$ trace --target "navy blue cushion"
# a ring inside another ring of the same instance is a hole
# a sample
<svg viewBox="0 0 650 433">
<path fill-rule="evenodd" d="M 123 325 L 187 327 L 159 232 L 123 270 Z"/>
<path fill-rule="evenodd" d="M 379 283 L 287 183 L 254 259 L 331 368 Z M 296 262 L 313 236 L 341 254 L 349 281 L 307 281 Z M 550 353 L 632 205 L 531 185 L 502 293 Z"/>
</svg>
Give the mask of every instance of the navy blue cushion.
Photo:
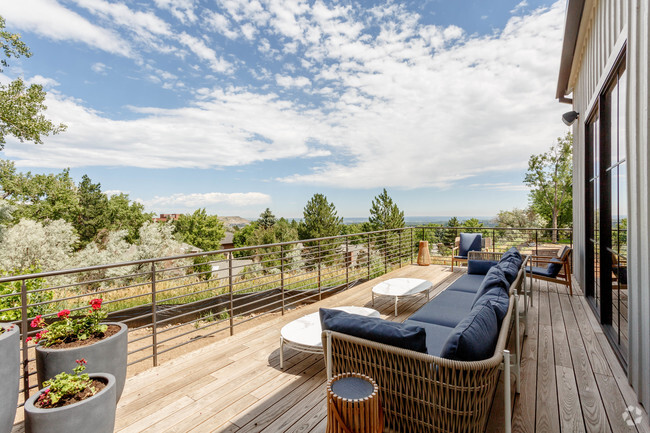
<svg viewBox="0 0 650 433">
<path fill-rule="evenodd" d="M 459 251 L 458 255 L 462 257 L 467 257 L 469 251 L 481 251 L 481 233 L 461 233 L 460 236 Z"/>
<path fill-rule="evenodd" d="M 502 270 L 508 282 L 512 284 L 516 278 L 518 274 L 520 267 L 516 265 L 513 260 L 507 260 L 505 261 L 499 262 L 497 266 Z"/>
<path fill-rule="evenodd" d="M 486 275 L 480 275 L 464 274 L 451 284 L 445 291 L 459 291 L 473 293 L 477 292 L 485 276 Z"/>
<path fill-rule="evenodd" d="M 498 261 L 486 260 L 468 260 L 468 266 L 467 273 L 469 274 L 486 275 L 491 267 L 497 265 Z"/>
<path fill-rule="evenodd" d="M 505 316 L 506 316 L 510 301 L 509 294 L 500 287 L 495 286 L 491 288 L 486 292 L 477 300 L 476 305 L 481 305 L 486 304 L 491 306 L 495 312 L 499 326 L 500 326 Z"/>
<path fill-rule="evenodd" d="M 548 268 L 540 267 L 533 267 L 530 270 L 533 274 L 551 278 L 555 277 L 549 273 Z"/>
<path fill-rule="evenodd" d="M 406 325 L 424 327 L 426 334 L 426 338 L 427 354 L 434 356 L 440 356 L 443 347 L 449 336 L 454 329 L 454 327 L 448 327 L 414 320 L 408 319 L 403 323 Z"/>
<path fill-rule="evenodd" d="M 516 265 L 519 268 L 523 262 L 523 259 L 516 247 L 512 247 L 501 256 L 500 262 L 503 261 L 513 261 Z"/>
<path fill-rule="evenodd" d="M 419 310 L 409 317 L 409 319 L 443 326 L 454 327 L 465 317 L 471 312 L 474 299 L 475 293 L 455 291 L 444 291 L 419 309 Z"/>
<path fill-rule="evenodd" d="M 558 275 L 562 268 L 563 264 L 563 262 L 559 260 L 552 259 L 548 265 L 546 269 L 548 274 L 551 278 L 555 278 Z"/>
<path fill-rule="evenodd" d="M 388 321 L 379 318 L 363 316 L 349 313 L 340 310 L 319 308 L 322 330 L 330 330 L 365 339 L 423 353 L 427 353 L 426 341 L 426 331 L 421 327 L 405 325 L 400 323 Z"/>
<path fill-rule="evenodd" d="M 494 288 L 501 290 L 507 295 L 508 289 L 510 285 L 507 280 L 502 270 L 498 267 L 492 267 L 488 273 L 485 277 L 475 296 L 472 306 L 473 308 L 475 306 L 480 298 L 489 291 Z"/>
<path fill-rule="evenodd" d="M 440 356 L 448 359 L 466 361 L 474 361 L 487 359 L 493 356 L 498 336 L 499 329 L 496 315 L 492 307 L 486 304 L 482 304 L 476 306 L 467 317 L 462 320 L 453 330 L 447 339 L 444 345 Z"/>
</svg>

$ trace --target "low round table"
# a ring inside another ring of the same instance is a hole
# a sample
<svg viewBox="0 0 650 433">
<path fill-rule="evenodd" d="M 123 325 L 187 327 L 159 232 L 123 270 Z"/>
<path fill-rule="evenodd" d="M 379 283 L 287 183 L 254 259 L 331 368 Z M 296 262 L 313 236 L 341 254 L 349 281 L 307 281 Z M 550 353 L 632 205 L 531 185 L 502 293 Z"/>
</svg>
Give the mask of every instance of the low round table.
<svg viewBox="0 0 650 433">
<path fill-rule="evenodd" d="M 409 278 L 394 278 L 382 282 L 373 287 L 372 292 L 372 302 L 374 307 L 375 295 L 380 295 L 391 296 L 395 298 L 394 304 L 395 316 L 398 315 L 397 309 L 398 299 L 402 297 L 412 296 L 426 291 L 427 301 L 429 298 L 429 290 L 434 286 L 431 282 L 426 280 Z"/>
<path fill-rule="evenodd" d="M 283 368 L 284 360 L 284 347 L 287 346 L 300 351 L 311 353 L 323 353 L 321 337 L 322 332 L 319 313 L 316 312 L 302 317 L 291 322 L 284 326 L 281 330 L 280 353 L 280 367 Z M 333 309 L 370 317 L 379 317 L 380 313 L 373 309 L 363 307 L 349 306 L 333 307 Z"/>
<path fill-rule="evenodd" d="M 327 422 L 326 433 L 383 433 L 383 415 L 379 400 L 379 393 L 378 386 L 372 378 L 356 373 L 344 373 L 333 377 L 327 384 Z"/>
</svg>

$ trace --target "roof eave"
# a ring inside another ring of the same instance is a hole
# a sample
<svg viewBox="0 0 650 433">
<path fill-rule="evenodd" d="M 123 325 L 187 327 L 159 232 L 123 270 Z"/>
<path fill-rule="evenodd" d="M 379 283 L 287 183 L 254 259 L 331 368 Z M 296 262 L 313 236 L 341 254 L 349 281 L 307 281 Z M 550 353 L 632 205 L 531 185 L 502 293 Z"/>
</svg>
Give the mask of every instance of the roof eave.
<svg viewBox="0 0 650 433">
<path fill-rule="evenodd" d="M 556 97 L 561 102 L 565 102 L 572 103 L 571 99 L 564 97 L 569 93 L 568 88 L 572 65 L 575 54 L 576 45 L 581 21 L 584 8 L 585 0 L 568 0 L 561 58 Z"/>
</svg>

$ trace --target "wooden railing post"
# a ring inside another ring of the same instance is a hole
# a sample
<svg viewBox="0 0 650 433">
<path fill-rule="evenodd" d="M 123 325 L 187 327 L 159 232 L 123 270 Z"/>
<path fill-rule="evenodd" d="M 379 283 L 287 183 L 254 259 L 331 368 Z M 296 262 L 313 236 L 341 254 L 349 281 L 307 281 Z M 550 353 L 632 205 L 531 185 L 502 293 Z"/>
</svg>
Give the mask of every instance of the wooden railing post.
<svg viewBox="0 0 650 433">
<path fill-rule="evenodd" d="M 21 304 L 22 348 L 22 362 L 23 388 L 24 401 L 27 401 L 30 395 L 29 388 L 29 369 L 28 365 L 29 361 L 28 344 L 27 340 L 29 328 L 28 325 L 28 298 L 27 293 L 26 282 L 23 278 L 21 281 Z"/>
<path fill-rule="evenodd" d="M 234 335 L 234 310 L 233 287 L 233 256 L 232 252 L 228 252 L 229 276 L 229 318 L 230 336 Z"/>
<path fill-rule="evenodd" d="M 153 359 L 153 365 L 156 366 L 158 365 L 158 359 L 157 336 L 157 316 L 156 283 L 156 275 L 155 262 L 151 262 L 151 288 L 152 310 L 152 331 Z"/>
</svg>

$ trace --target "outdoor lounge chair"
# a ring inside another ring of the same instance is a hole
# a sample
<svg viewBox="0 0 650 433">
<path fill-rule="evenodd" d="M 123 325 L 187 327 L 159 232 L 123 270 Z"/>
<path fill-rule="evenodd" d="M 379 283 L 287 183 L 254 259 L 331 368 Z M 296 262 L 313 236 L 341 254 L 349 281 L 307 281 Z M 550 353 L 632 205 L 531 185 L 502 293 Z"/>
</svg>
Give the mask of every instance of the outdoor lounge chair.
<svg viewBox="0 0 650 433">
<path fill-rule="evenodd" d="M 451 266 L 451 270 L 453 271 L 455 262 L 467 263 L 468 259 L 468 255 L 470 251 L 482 251 L 485 247 L 488 251 L 491 247 L 491 238 L 482 238 L 481 233 L 461 233 L 459 237 L 456 236 L 454 248 L 452 249 Z"/>
<path fill-rule="evenodd" d="M 533 255 L 530 260 L 533 265 L 529 268 L 529 272 L 532 278 L 557 283 L 568 286 L 571 296 L 572 294 L 571 271 L 571 262 L 572 248 L 565 246 L 560 249 L 555 257 Z"/>
</svg>

